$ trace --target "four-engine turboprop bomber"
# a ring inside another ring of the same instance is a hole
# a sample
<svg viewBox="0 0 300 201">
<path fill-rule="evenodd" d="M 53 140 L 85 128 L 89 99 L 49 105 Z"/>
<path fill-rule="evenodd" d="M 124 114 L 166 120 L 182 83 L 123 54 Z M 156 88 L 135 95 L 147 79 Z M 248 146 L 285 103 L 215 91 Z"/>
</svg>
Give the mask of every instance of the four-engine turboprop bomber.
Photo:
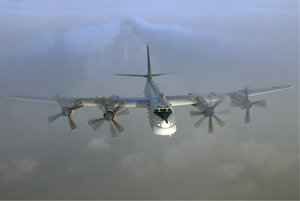
<svg viewBox="0 0 300 201">
<path fill-rule="evenodd" d="M 211 93 L 207 95 L 195 94 L 168 96 L 164 95 L 154 82 L 153 78 L 156 77 L 166 75 L 165 73 L 156 74 L 152 74 L 151 68 L 149 48 L 147 45 L 147 74 L 143 75 L 131 74 L 114 74 L 120 76 L 142 77 L 146 79 L 144 93 L 145 97 L 122 97 L 116 96 L 88 98 L 69 98 L 57 96 L 54 98 L 46 98 L 26 96 L 9 96 L 9 98 L 28 101 L 52 103 L 58 104 L 61 108 L 61 112 L 47 118 L 48 122 L 50 123 L 61 117 L 66 117 L 73 132 L 77 127 L 72 118 L 73 113 L 78 109 L 85 106 L 90 106 L 99 108 L 103 113 L 97 118 L 88 120 L 88 125 L 95 131 L 106 122 L 109 124 L 112 137 L 116 137 L 125 132 L 125 129 L 116 120 L 121 116 L 130 114 L 128 108 L 144 108 L 147 110 L 149 121 L 154 133 L 158 135 L 170 136 L 176 132 L 176 126 L 175 113 L 173 107 L 188 105 L 193 106 L 196 110 L 190 111 L 190 117 L 201 117 L 193 124 L 196 128 L 200 127 L 204 120 L 208 118 L 208 133 L 214 133 L 213 121 L 214 119 L 221 128 L 226 124 L 216 114 L 229 114 L 231 110 L 215 111 L 215 108 L 226 99 L 230 101 L 232 107 L 238 107 L 246 110 L 245 121 L 246 124 L 250 123 L 250 110 L 253 106 L 262 107 L 268 106 L 265 100 L 260 100 L 251 102 L 249 98 L 255 96 L 279 91 L 290 88 L 291 86 L 276 86 L 258 89 L 249 89 L 246 87 L 242 90 L 226 93 Z"/>
</svg>

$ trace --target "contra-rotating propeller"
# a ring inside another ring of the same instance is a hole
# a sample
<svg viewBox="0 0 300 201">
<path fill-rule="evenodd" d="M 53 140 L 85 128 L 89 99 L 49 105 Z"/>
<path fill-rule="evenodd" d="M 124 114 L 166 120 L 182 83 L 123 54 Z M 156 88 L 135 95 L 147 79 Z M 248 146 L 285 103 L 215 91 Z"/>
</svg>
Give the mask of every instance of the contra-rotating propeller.
<svg viewBox="0 0 300 201">
<path fill-rule="evenodd" d="M 202 123 L 203 123 L 204 119 L 209 118 L 208 121 L 208 133 L 212 134 L 213 132 L 214 134 L 213 119 L 214 118 L 221 128 L 225 126 L 225 122 L 217 116 L 214 114 L 230 114 L 230 110 L 226 110 L 215 112 L 214 109 L 223 101 L 219 100 L 212 106 L 207 106 L 209 105 L 205 103 L 205 104 L 202 111 L 190 111 L 190 115 L 191 117 L 198 116 L 203 116 L 193 125 L 197 128 L 199 128 Z"/>
<path fill-rule="evenodd" d="M 65 107 L 60 96 L 58 94 L 55 98 L 57 102 L 60 106 L 61 108 L 61 112 L 59 113 L 48 117 L 47 120 L 48 123 L 51 123 L 57 119 L 62 116 L 67 117 L 69 125 L 72 131 L 76 130 L 77 128 L 77 127 L 72 118 L 73 117 L 71 117 L 74 111 L 75 110 L 83 106 L 80 104 L 75 104 L 74 106 L 70 107 Z"/>
<path fill-rule="evenodd" d="M 240 103 L 236 103 L 232 102 L 231 105 L 231 107 L 235 107 L 237 106 L 243 108 L 241 109 L 246 109 L 245 119 L 244 122 L 245 124 L 249 124 L 251 121 L 250 112 L 250 108 L 254 107 L 252 106 L 262 107 L 260 108 L 265 108 L 267 107 L 267 103 L 266 100 L 262 99 L 264 100 L 255 101 L 251 102 L 249 99 L 249 91 L 248 86 L 245 86 L 243 91 L 244 93 L 244 100 Z"/>
<path fill-rule="evenodd" d="M 106 106 L 99 103 L 99 107 L 103 112 L 103 117 L 101 118 L 99 118 L 88 120 L 88 124 L 95 132 L 105 121 L 109 122 L 110 128 L 111 133 L 112 137 L 116 137 L 122 134 L 126 131 L 115 119 L 117 116 L 121 116 L 129 114 L 129 110 L 120 106 L 114 108 L 110 106 Z"/>
</svg>

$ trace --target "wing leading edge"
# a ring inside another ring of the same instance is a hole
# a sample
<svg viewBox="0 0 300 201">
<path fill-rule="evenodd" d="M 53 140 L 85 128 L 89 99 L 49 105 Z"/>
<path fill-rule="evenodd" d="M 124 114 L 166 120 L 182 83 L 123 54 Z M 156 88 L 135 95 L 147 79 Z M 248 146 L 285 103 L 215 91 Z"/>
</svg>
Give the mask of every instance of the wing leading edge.
<svg viewBox="0 0 300 201">
<path fill-rule="evenodd" d="M 85 98 L 72 98 L 62 97 L 60 98 L 63 105 L 70 106 L 80 102 L 83 106 L 92 107 L 98 107 L 100 103 L 101 104 L 105 104 L 107 102 L 113 103 L 115 105 L 122 105 L 122 107 L 131 108 L 146 108 L 148 104 L 148 99 L 144 97 L 125 97 L 111 96 L 111 97 L 104 98 L 106 97 Z M 54 104 L 58 104 L 56 99 L 54 98 L 46 97 L 28 96 L 11 95 L 6 97 L 10 99 L 32 102 L 47 103 Z"/>
<path fill-rule="evenodd" d="M 83 106 L 95 107 L 99 106 L 99 100 L 101 104 L 102 103 L 109 101 L 117 105 L 122 104 L 123 107 L 130 108 L 147 108 L 149 100 L 145 97 L 126 97 L 112 96 L 107 98 L 103 97 L 87 98 L 72 98 L 62 97 L 61 100 L 65 105 L 72 105 L 76 103 L 81 102 Z M 215 102 L 221 100 L 230 99 L 231 96 L 235 94 L 244 92 L 244 90 L 238 90 L 238 91 L 226 93 L 211 93 L 207 95 L 198 94 L 194 93 L 191 93 L 187 95 L 167 96 L 166 97 L 169 102 L 172 106 L 177 106 L 194 105 L 198 103 L 196 98 L 200 97 L 209 103 Z M 290 85 L 285 85 L 283 86 L 274 86 L 265 88 L 253 89 L 248 89 L 248 96 L 251 97 L 273 93 L 282 91 L 293 87 Z M 45 103 L 58 104 L 55 98 L 31 96 L 10 95 L 8 98 L 16 100 L 20 100 L 24 101 Z"/>
<path fill-rule="evenodd" d="M 172 106 L 176 106 L 193 105 L 197 104 L 197 98 L 201 97 L 202 98 L 208 103 L 212 103 L 217 101 L 222 100 L 230 99 L 231 96 L 237 93 L 242 93 L 246 90 L 237 90 L 239 91 L 224 93 L 210 93 L 206 95 L 194 93 L 191 93 L 187 95 L 172 96 L 168 96 L 166 97 L 169 102 Z M 251 97 L 268 94 L 282 91 L 287 89 L 294 88 L 290 85 L 284 85 L 282 86 L 275 86 L 263 88 L 255 89 L 249 89 L 248 92 L 248 96 Z"/>
</svg>

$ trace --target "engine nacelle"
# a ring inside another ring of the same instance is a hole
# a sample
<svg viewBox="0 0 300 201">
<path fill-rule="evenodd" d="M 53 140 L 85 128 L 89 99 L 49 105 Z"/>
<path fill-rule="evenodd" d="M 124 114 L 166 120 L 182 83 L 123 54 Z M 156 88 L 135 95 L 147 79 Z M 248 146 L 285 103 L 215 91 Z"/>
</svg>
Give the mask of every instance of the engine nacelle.
<svg viewBox="0 0 300 201">
<path fill-rule="evenodd" d="M 216 94 L 217 93 L 211 92 L 207 95 L 207 97 L 210 101 L 214 102 L 220 99 L 220 97 Z"/>
<path fill-rule="evenodd" d="M 197 104 L 193 105 L 201 112 L 203 112 L 208 109 L 209 106 L 206 100 L 203 98 L 199 96 L 200 97 L 196 97 L 196 100 Z"/>
<path fill-rule="evenodd" d="M 121 101 L 117 102 L 119 99 L 119 96 L 114 95 L 107 98 L 103 97 L 101 97 L 97 98 L 95 102 L 98 103 L 99 106 L 103 112 L 108 111 L 109 111 L 113 112 L 116 108 L 117 107 L 119 106 L 117 105 L 121 105 L 120 102 Z"/>
<path fill-rule="evenodd" d="M 230 99 L 232 103 L 242 103 L 245 99 L 245 95 L 241 93 L 238 92 L 234 92 L 236 93 L 233 93 L 230 95 Z"/>
</svg>

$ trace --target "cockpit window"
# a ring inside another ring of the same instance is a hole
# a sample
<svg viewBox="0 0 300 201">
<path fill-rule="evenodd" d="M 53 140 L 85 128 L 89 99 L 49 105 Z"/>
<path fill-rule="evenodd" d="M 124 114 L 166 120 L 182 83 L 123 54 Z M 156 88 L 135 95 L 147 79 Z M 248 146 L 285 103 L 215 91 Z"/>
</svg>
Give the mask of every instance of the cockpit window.
<svg viewBox="0 0 300 201">
<path fill-rule="evenodd" d="M 166 121 L 167 124 L 168 122 L 168 118 L 172 113 L 172 111 L 169 106 L 167 106 L 163 105 L 158 107 L 154 110 L 154 114 L 155 114 L 161 118 L 162 119 Z"/>
</svg>

